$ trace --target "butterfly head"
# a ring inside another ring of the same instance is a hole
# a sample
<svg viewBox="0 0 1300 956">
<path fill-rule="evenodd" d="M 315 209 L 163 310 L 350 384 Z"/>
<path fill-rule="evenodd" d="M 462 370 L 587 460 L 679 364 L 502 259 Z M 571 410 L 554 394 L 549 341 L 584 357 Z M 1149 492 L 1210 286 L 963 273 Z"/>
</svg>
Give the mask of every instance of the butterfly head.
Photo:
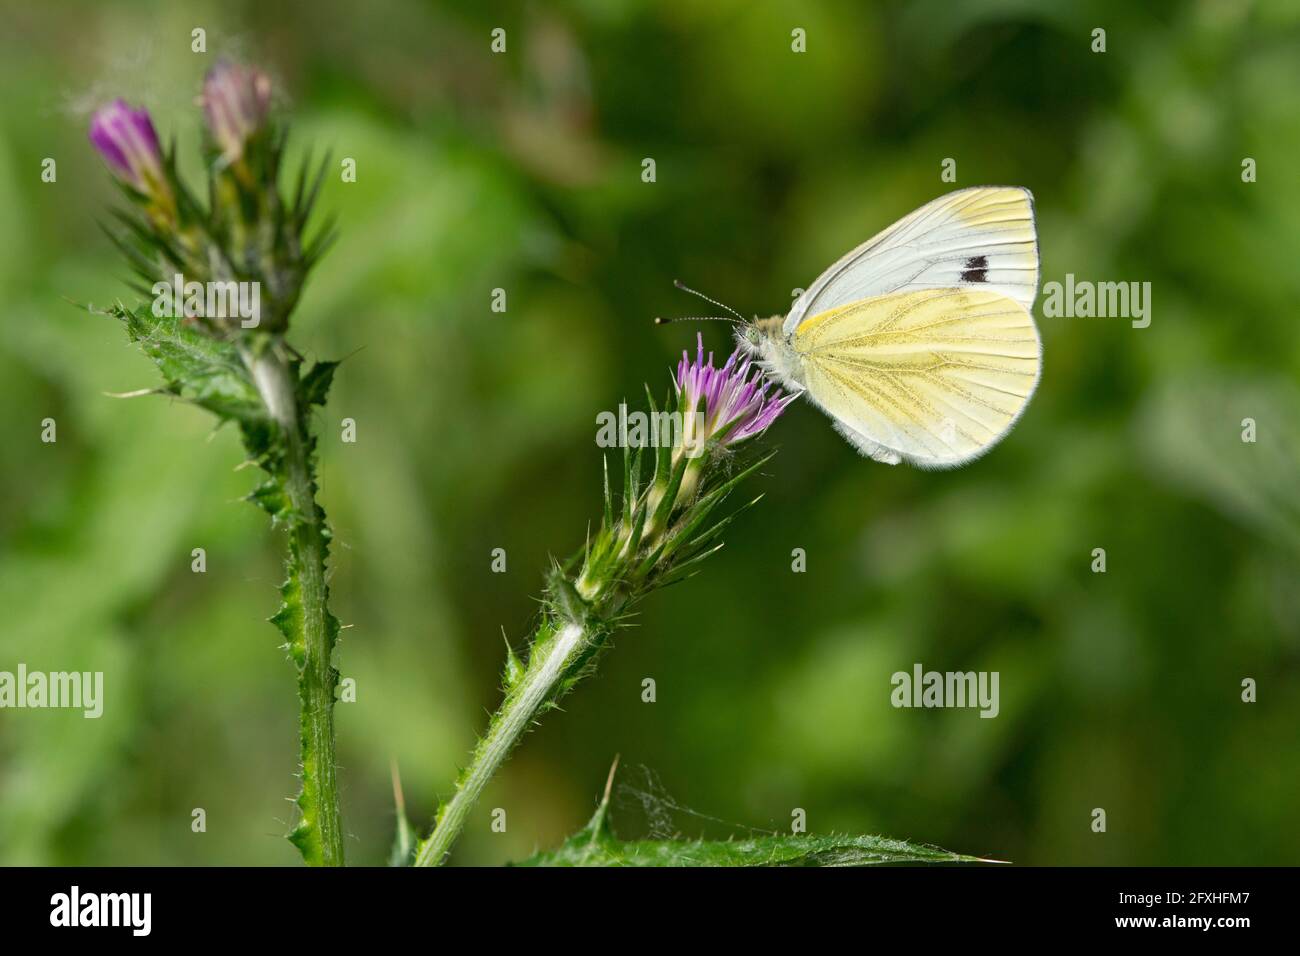
<svg viewBox="0 0 1300 956">
<path fill-rule="evenodd" d="M 764 319 L 757 319 L 743 323 L 738 326 L 735 334 L 738 345 L 751 354 L 760 355 L 765 342 L 781 339 L 782 335 L 782 326 L 785 318 L 779 315 Z"/>
<path fill-rule="evenodd" d="M 742 351 L 760 361 L 770 360 L 782 335 L 783 316 L 775 316 L 767 319 L 756 319 L 738 325 L 735 331 L 735 339 L 738 346 Z"/>
<path fill-rule="evenodd" d="M 747 320 L 737 311 L 722 303 L 686 286 L 679 281 L 674 281 L 675 287 L 695 295 L 725 311 L 728 315 L 665 319 L 656 317 L 656 324 L 684 321 L 725 321 L 735 325 L 735 340 L 740 350 L 754 359 L 759 366 L 782 382 L 788 388 L 802 388 L 801 363 L 783 332 L 784 317 L 779 315 L 764 319 Z"/>
<path fill-rule="evenodd" d="M 740 349 L 751 356 L 766 373 L 780 381 L 787 389 L 801 389 L 803 385 L 799 359 L 783 332 L 784 317 L 780 315 L 744 323 L 736 329 L 735 338 Z"/>
</svg>

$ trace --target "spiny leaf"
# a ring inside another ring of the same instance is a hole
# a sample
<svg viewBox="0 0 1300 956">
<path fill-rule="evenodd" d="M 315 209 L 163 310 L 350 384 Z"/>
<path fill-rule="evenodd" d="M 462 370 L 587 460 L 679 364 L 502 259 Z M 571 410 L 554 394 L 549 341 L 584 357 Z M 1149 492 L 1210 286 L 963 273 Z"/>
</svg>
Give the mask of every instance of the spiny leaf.
<svg viewBox="0 0 1300 956">
<path fill-rule="evenodd" d="M 725 841 L 671 840 L 621 841 L 584 830 L 556 850 L 539 854 L 515 865 L 524 866 L 730 867 L 737 866 L 860 866 L 884 864 L 1001 862 L 951 852 L 937 848 L 876 836 L 772 836 Z"/>
<path fill-rule="evenodd" d="M 503 669 L 503 683 L 505 692 L 509 693 L 524 675 L 525 668 L 523 663 L 511 646 L 503 628 L 502 635 L 506 648 L 507 653 L 506 662 Z"/>
<path fill-rule="evenodd" d="M 303 610 L 297 558 L 290 534 L 291 552 L 287 564 L 287 576 L 280 588 L 282 599 L 282 605 L 268 621 L 284 636 L 289 654 L 295 665 L 301 670 L 304 661 L 305 649 L 303 642 Z"/>
<path fill-rule="evenodd" d="M 325 404 L 335 371 L 340 363 L 336 361 L 316 361 L 308 372 L 300 378 L 298 389 L 303 407 Z"/>
<path fill-rule="evenodd" d="M 950 852 L 936 847 L 877 836 L 823 835 L 767 835 L 727 840 L 620 840 L 614 835 L 609 822 L 609 784 L 590 822 L 555 850 L 539 853 L 515 865 L 522 866 L 614 867 L 857 866 L 885 864 L 1002 862 Z"/>
<path fill-rule="evenodd" d="M 290 503 L 282 483 L 277 478 L 268 478 L 246 496 L 247 500 L 266 511 L 273 518 L 278 518 L 289 509 Z"/>
<path fill-rule="evenodd" d="M 267 420 L 264 405 L 235 348 L 190 328 L 179 318 L 154 316 L 150 307 L 145 305 L 131 311 L 119 306 L 111 312 L 126 324 L 129 335 L 155 363 L 163 375 L 168 392 L 207 409 L 224 421 L 254 422 Z"/>
<path fill-rule="evenodd" d="M 580 624 L 586 620 L 587 610 L 585 603 L 573 585 L 563 574 L 552 576 L 548 586 L 548 595 L 557 611 L 566 623 Z"/>
</svg>

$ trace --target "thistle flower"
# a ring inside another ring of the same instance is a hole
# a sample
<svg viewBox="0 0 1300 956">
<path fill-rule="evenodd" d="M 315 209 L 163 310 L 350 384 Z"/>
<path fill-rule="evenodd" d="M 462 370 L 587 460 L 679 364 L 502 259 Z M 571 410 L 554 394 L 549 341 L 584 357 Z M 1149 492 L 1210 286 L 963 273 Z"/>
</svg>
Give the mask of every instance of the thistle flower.
<svg viewBox="0 0 1300 956">
<path fill-rule="evenodd" d="M 701 333 L 697 339 L 697 355 L 693 363 L 684 349 L 674 379 L 678 405 L 685 419 L 685 427 L 689 430 L 684 445 L 691 447 L 717 437 L 726 447 L 762 433 L 798 395 L 768 394 L 773 384 L 756 368 L 750 378 L 752 363 L 748 358 L 742 360 L 740 350 L 734 351 L 721 368 L 714 368 L 712 351 L 705 360 Z"/>
<path fill-rule="evenodd" d="M 124 100 L 119 99 L 94 113 L 89 133 L 89 139 L 118 178 L 139 193 L 168 208 L 174 204 L 171 189 L 164 171 L 162 155 L 157 135 L 147 110 L 131 108 Z"/>
<path fill-rule="evenodd" d="M 244 155 L 247 144 L 264 126 L 270 107 L 272 88 L 269 76 L 257 68 L 221 61 L 210 70 L 205 79 L 201 100 L 209 129 L 221 153 L 223 161 L 228 165 L 238 162 Z"/>
<path fill-rule="evenodd" d="M 712 552 L 717 534 L 729 518 L 706 527 L 709 514 L 742 479 L 766 461 L 765 457 L 736 474 L 722 464 L 728 450 L 765 430 L 796 396 L 781 396 L 752 364 L 734 352 L 720 369 L 714 366 L 711 352 L 706 360 L 701 335 L 694 362 L 686 351 L 675 373 L 667 412 L 681 417 L 683 439 L 673 447 L 660 440 L 651 448 L 624 448 L 624 484 L 621 508 L 617 513 L 606 475 L 604 520 L 584 553 L 581 570 L 572 584 L 578 596 L 586 602 L 630 602 L 693 571 L 697 560 Z M 650 481 L 642 484 L 643 456 L 654 459 Z M 652 421 L 659 412 L 650 398 Z"/>
</svg>

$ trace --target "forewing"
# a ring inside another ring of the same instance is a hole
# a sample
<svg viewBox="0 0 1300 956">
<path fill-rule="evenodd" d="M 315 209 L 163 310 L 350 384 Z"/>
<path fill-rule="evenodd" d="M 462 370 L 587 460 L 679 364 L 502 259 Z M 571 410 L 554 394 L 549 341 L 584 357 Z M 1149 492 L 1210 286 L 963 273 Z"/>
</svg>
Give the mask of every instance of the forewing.
<svg viewBox="0 0 1300 956">
<path fill-rule="evenodd" d="M 954 288 L 905 292 L 854 302 L 811 317 L 796 330 L 792 343 L 801 360 L 809 396 L 845 429 L 865 440 L 853 442 L 865 451 L 875 445 L 921 467 L 943 468 L 957 466 L 985 452 L 1011 429 L 1037 385 L 1042 351 L 1032 316 L 1021 303 L 989 290 Z"/>
<path fill-rule="evenodd" d="M 1000 294 L 1031 310 L 1037 289 L 1039 264 L 1032 194 L 1022 187 L 982 186 L 953 191 L 921 207 L 847 254 L 822 274 L 795 302 L 782 329 L 789 336 L 805 318 L 863 299 L 912 290 L 954 288 L 982 288 Z"/>
</svg>

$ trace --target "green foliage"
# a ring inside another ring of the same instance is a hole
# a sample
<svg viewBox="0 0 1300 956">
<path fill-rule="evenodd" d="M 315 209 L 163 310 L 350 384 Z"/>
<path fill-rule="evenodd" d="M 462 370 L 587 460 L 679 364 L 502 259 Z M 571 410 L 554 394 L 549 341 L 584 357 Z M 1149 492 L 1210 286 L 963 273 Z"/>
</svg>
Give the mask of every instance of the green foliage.
<svg viewBox="0 0 1300 956">
<path fill-rule="evenodd" d="M 752 836 L 727 840 L 679 839 L 621 841 L 613 833 L 609 817 L 609 796 L 607 792 L 589 823 L 554 850 L 541 852 L 514 865 L 523 866 L 585 867 L 600 866 L 635 867 L 707 867 L 762 866 L 823 867 L 918 863 L 930 864 L 996 862 L 903 841 L 874 836 L 847 836 L 804 834 Z"/>
<path fill-rule="evenodd" d="M 340 363 L 336 361 L 318 361 L 302 376 L 298 387 L 301 405 L 305 408 L 324 405 L 336 370 Z"/>
<path fill-rule="evenodd" d="M 233 421 L 245 429 L 255 448 L 261 449 L 270 426 L 265 407 L 243 359 L 234 345 L 205 334 L 184 319 L 170 316 L 156 317 L 148 303 L 131 310 L 119 304 L 112 307 L 110 313 L 125 324 L 129 336 L 154 362 L 165 379 L 162 391 L 211 411 L 220 422 Z"/>
<path fill-rule="evenodd" d="M 730 841 L 686 840 L 619 841 L 606 829 L 602 835 L 585 829 L 556 850 L 539 854 L 515 865 L 529 866 L 709 867 L 750 866 L 802 866 L 815 867 L 862 866 L 882 864 L 992 862 L 902 841 L 873 836 L 777 836 L 744 838 Z"/>
</svg>

